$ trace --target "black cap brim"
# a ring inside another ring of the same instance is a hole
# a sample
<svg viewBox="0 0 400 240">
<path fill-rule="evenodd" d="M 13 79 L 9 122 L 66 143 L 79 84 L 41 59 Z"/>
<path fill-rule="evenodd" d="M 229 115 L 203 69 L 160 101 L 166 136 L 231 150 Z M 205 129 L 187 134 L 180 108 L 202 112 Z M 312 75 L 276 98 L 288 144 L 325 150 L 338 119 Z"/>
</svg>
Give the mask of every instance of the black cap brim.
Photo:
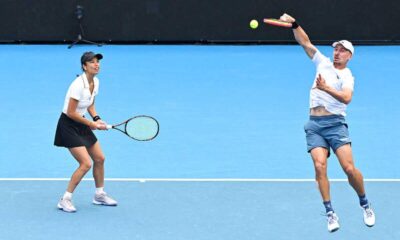
<svg viewBox="0 0 400 240">
<path fill-rule="evenodd" d="M 103 59 L 103 55 L 99 53 L 97 53 L 97 55 L 96 53 L 94 57 L 98 59 L 99 60 Z"/>
</svg>

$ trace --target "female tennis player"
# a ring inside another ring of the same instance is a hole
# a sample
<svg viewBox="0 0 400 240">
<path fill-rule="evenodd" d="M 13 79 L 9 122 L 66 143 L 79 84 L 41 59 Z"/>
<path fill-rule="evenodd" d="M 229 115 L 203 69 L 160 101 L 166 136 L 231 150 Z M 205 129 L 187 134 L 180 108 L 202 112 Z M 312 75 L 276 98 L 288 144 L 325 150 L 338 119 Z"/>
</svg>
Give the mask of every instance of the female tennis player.
<svg viewBox="0 0 400 240">
<path fill-rule="evenodd" d="M 358 195 L 360 205 L 363 211 L 363 215 L 364 223 L 371 228 L 375 223 L 375 215 L 367 199 L 364 187 L 363 177 L 360 171 L 355 167 L 352 154 L 351 142 L 346 121 L 345 122 L 346 109 L 352 98 L 354 85 L 354 78 L 351 72 L 347 67 L 347 64 L 354 55 L 354 48 L 351 42 L 344 40 L 333 43 L 333 62 L 321 53 L 311 42 L 308 36 L 302 28 L 297 24 L 295 19 L 287 14 L 283 14 L 280 18 L 281 21 L 292 23 L 292 27 L 295 39 L 302 46 L 309 58 L 313 61 L 316 66 L 317 73 L 312 87 L 310 93 L 310 118 L 305 127 L 307 145 L 307 149 L 310 154 L 313 161 L 318 185 L 327 214 L 328 227 L 328 231 L 332 232 L 339 229 L 339 219 L 333 209 L 331 202 L 329 181 L 327 175 L 327 160 L 330 154 L 330 147 L 334 151 L 342 167 L 348 178 L 350 184 Z"/>
<path fill-rule="evenodd" d="M 101 120 L 96 111 L 95 106 L 95 97 L 98 93 L 99 85 L 99 79 L 95 76 L 99 73 L 100 67 L 100 60 L 104 57 L 100 54 L 96 54 L 92 52 L 85 52 L 81 57 L 81 64 L 83 73 L 76 78 L 69 87 L 65 98 L 63 110 L 59 119 L 55 136 L 54 145 L 67 148 L 80 165 L 72 175 L 65 193 L 58 203 L 57 207 L 66 212 L 75 212 L 76 210 L 72 201 L 72 195 L 75 189 L 82 179 L 92 166 L 93 160 L 93 174 L 96 188 L 93 203 L 99 205 L 116 206 L 117 202 L 104 192 L 104 164 L 105 158 L 99 143 L 92 130 L 106 130 L 106 123 Z M 88 111 L 94 121 L 87 120 L 84 116 Z"/>
</svg>

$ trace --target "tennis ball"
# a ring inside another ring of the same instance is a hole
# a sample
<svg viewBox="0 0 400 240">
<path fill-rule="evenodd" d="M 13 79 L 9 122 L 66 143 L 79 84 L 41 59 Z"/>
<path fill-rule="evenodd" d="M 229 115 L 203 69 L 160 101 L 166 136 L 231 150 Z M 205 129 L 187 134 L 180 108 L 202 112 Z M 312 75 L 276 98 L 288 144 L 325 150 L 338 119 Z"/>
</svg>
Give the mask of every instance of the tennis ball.
<svg viewBox="0 0 400 240">
<path fill-rule="evenodd" d="M 253 20 L 250 21 L 250 26 L 252 29 L 256 29 L 258 26 L 258 21 L 253 19 Z"/>
</svg>

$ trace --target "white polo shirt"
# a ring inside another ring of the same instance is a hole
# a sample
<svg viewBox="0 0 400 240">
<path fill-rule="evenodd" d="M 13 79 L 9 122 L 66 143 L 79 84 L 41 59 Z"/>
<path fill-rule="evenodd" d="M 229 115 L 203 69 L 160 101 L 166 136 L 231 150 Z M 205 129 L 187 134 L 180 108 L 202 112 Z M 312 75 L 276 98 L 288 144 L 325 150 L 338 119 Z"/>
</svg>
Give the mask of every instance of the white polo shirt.
<svg viewBox="0 0 400 240">
<path fill-rule="evenodd" d="M 63 113 L 67 114 L 67 111 L 70 99 L 71 98 L 78 100 L 78 105 L 76 110 L 79 114 L 83 116 L 87 111 L 88 107 L 93 104 L 94 98 L 98 93 L 99 85 L 99 81 L 96 76 L 95 78 L 94 76 L 94 88 L 92 94 L 90 93 L 89 84 L 85 73 L 83 73 L 74 80 L 71 84 L 67 92 L 64 103 L 63 112 Z"/>
<path fill-rule="evenodd" d="M 328 85 L 334 88 L 339 91 L 345 88 L 351 89 L 353 92 L 354 86 L 354 78 L 349 68 L 340 69 L 336 69 L 330 59 L 328 58 L 318 51 L 314 55 L 312 60 L 316 66 L 316 76 L 310 91 L 310 108 L 321 106 L 325 107 L 326 110 L 334 114 L 346 116 L 346 111 L 347 105 L 339 101 L 329 94 L 317 88 L 316 87 L 316 79 L 319 73 L 323 77 Z"/>
</svg>

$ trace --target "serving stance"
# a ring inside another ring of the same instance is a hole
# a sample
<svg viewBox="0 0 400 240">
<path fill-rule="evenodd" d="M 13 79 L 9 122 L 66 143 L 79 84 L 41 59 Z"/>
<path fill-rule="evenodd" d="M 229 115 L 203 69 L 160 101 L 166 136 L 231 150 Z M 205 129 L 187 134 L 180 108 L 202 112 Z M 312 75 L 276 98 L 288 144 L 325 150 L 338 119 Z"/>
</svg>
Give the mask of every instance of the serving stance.
<svg viewBox="0 0 400 240">
<path fill-rule="evenodd" d="M 85 52 L 81 57 L 81 65 L 83 72 L 73 81 L 68 90 L 65 99 L 63 110 L 59 119 L 56 131 L 54 145 L 67 148 L 79 164 L 79 166 L 72 175 L 65 193 L 58 203 L 58 208 L 66 212 L 75 212 L 76 210 L 72 201 L 72 195 L 75 189 L 82 179 L 92 166 L 93 160 L 93 174 L 96 188 L 93 203 L 99 205 L 116 206 L 117 202 L 104 192 L 104 165 L 105 157 L 98 141 L 92 130 L 106 130 L 106 123 L 101 120 L 95 109 L 95 97 L 98 93 L 99 87 L 99 79 L 95 76 L 99 73 L 100 67 L 100 60 L 104 57 L 100 54 L 96 54 L 92 52 Z M 93 121 L 87 120 L 84 116 L 88 111 Z"/>
<path fill-rule="evenodd" d="M 356 192 L 359 198 L 359 203 L 363 211 L 363 217 L 364 223 L 371 228 L 375 223 L 375 215 L 366 196 L 363 177 L 361 173 L 354 165 L 351 145 L 351 141 L 348 130 L 348 126 L 345 120 L 347 106 L 350 102 L 352 98 L 354 85 L 354 78 L 347 65 L 354 54 L 354 48 L 351 42 L 344 40 L 338 41 L 333 43 L 333 62 L 319 51 L 311 42 L 308 36 L 302 28 L 296 23 L 295 19 L 287 14 L 283 14 L 279 20 L 291 23 L 295 39 L 303 48 L 308 56 L 316 66 L 316 76 L 310 92 L 310 119 L 305 125 L 307 149 L 311 156 L 314 164 L 317 182 L 327 214 L 328 230 L 332 232 L 339 229 L 339 219 L 332 206 L 331 202 L 329 181 L 327 175 L 327 160 L 330 154 L 330 148 L 332 148 L 348 178 L 350 184 Z"/>
</svg>

